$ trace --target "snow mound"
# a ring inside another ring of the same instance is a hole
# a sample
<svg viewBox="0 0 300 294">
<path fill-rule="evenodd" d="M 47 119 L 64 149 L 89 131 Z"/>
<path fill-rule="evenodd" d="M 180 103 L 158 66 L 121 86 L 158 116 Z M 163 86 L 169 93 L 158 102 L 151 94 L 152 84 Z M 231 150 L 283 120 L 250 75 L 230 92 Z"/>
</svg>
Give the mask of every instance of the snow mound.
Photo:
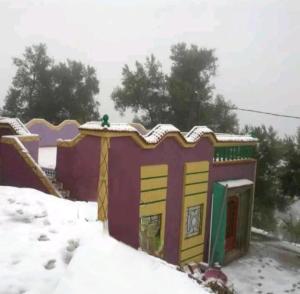
<svg viewBox="0 0 300 294">
<path fill-rule="evenodd" d="M 33 189 L 8 187 L 0 186 L 0 294 L 35 294 L 62 293 L 66 294 L 87 293 L 128 293 L 132 294 L 139 293 L 191 293 L 207 293 L 206 290 L 165 262 L 133 249 L 113 239 L 104 232 L 102 223 L 96 221 L 97 211 L 96 203 L 73 202 L 46 194 Z"/>
<path fill-rule="evenodd" d="M 193 294 L 209 293 L 205 289 L 189 278 L 183 273 L 176 270 L 175 267 L 157 258 L 152 257 L 141 251 L 135 250 L 107 236 L 99 236 L 88 244 L 80 248 L 71 263 L 66 274 L 60 282 L 54 294 L 63 294 L 67 293 L 78 294 L 86 293 L 93 294 L 104 293 L 157 294 L 163 293 L 178 294 L 186 293 Z"/>
<path fill-rule="evenodd" d="M 64 273 L 78 246 L 84 244 L 90 237 L 96 233 L 101 233 L 101 227 L 99 223 L 88 223 L 85 219 L 90 217 L 90 208 L 86 209 L 75 202 L 60 199 L 32 189 L 24 189 L 8 187 L 0 187 L 0 293 L 4 294 L 29 293 L 33 294 L 48 293 L 52 293 L 59 279 Z M 96 218 L 96 208 L 94 205 L 94 213 Z"/>
</svg>

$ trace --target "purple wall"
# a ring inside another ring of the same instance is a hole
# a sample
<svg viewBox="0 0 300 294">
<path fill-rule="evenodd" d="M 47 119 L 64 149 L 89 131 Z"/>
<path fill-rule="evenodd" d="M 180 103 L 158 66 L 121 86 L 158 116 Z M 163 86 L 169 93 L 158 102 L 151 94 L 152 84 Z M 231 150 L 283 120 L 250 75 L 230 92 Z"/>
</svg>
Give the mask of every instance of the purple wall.
<svg viewBox="0 0 300 294">
<path fill-rule="evenodd" d="M 159 164 L 168 164 L 169 168 L 167 199 L 164 257 L 168 262 L 178 264 L 181 220 L 184 163 L 190 161 L 196 161 L 207 160 L 211 162 L 213 155 L 213 149 L 209 140 L 204 138 L 199 142 L 195 148 L 182 148 L 174 138 L 166 138 L 157 148 L 148 150 L 140 148 L 131 138 L 111 138 L 109 161 L 109 231 L 112 236 L 136 248 L 139 246 L 139 213 L 140 191 L 140 169 L 141 165 Z"/>
<path fill-rule="evenodd" d="M 66 124 L 59 129 L 54 129 L 50 128 L 44 123 L 38 122 L 40 123 L 34 123 L 32 126 L 28 127 L 29 131 L 33 134 L 38 134 L 40 137 L 40 147 L 52 146 L 56 146 L 57 144 L 57 139 L 71 139 L 73 138 L 79 133 L 78 126 L 75 122 Z"/>
<path fill-rule="evenodd" d="M 39 145 L 39 140 L 34 141 L 22 142 L 24 146 L 28 151 L 29 153 L 37 163 L 38 161 Z"/>
<path fill-rule="evenodd" d="M 98 137 L 86 136 L 73 147 L 57 147 L 57 158 L 56 173 L 58 181 L 62 182 L 65 189 L 69 190 L 71 197 L 79 200 L 90 201 L 97 201 L 97 189 L 99 177 L 100 145 L 100 138 Z"/>
<path fill-rule="evenodd" d="M 1 182 L 3 185 L 7 185 L 21 187 L 25 187 L 34 188 L 44 192 L 48 193 L 47 189 L 40 180 L 38 176 L 35 174 L 31 168 L 25 161 L 19 153 L 12 144 L 8 144 L 0 143 L 1 165 Z"/>
</svg>

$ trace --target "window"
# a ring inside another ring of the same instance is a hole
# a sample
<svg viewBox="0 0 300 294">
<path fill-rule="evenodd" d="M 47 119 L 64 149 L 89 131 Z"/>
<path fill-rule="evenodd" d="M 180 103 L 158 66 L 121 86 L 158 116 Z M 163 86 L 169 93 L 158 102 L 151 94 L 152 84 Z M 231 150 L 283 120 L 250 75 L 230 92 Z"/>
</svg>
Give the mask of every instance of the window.
<svg viewBox="0 0 300 294">
<path fill-rule="evenodd" d="M 148 216 L 145 216 L 141 218 L 141 224 L 144 225 L 148 225 L 153 224 L 151 225 L 158 226 L 160 229 L 160 223 L 161 215 L 152 215 Z"/>
<path fill-rule="evenodd" d="M 186 233 L 185 237 L 187 238 L 202 234 L 202 226 L 203 208 L 203 204 L 199 205 L 193 206 L 187 208 L 187 212 L 186 229 Z"/>
<path fill-rule="evenodd" d="M 160 236 L 161 224 L 161 214 L 157 215 L 144 216 L 140 218 L 140 244 L 141 248 L 149 253 L 154 255 L 158 255 L 158 251 L 160 250 L 161 242 Z"/>
</svg>

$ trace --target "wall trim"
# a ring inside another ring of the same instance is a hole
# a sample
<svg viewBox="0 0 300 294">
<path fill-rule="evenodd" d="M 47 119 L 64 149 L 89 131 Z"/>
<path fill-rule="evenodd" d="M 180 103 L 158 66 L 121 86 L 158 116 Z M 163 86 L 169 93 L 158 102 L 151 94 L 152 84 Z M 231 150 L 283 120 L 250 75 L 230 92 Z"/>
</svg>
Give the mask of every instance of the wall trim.
<svg viewBox="0 0 300 294">
<path fill-rule="evenodd" d="M 26 123 L 26 127 L 29 128 L 33 127 L 35 125 L 41 124 L 55 131 L 59 131 L 60 130 L 67 125 L 75 124 L 79 129 L 80 124 L 76 120 L 72 120 L 68 119 L 61 122 L 60 124 L 56 125 L 53 124 L 42 118 L 35 118 Z"/>
<path fill-rule="evenodd" d="M 82 134 L 94 136 L 114 138 L 115 137 L 131 137 L 138 145 L 144 149 L 154 149 L 166 139 L 169 138 L 173 138 L 183 147 L 188 148 L 192 148 L 196 146 L 202 138 L 208 138 L 214 146 L 228 146 L 226 147 L 233 146 L 256 146 L 258 142 L 238 142 L 234 141 L 228 142 L 223 142 L 217 141 L 215 135 L 210 133 L 204 134 L 200 137 L 198 141 L 193 143 L 187 142 L 183 135 L 179 132 L 170 132 L 163 136 L 158 143 L 151 143 L 147 142 L 143 136 L 137 132 L 119 131 L 111 131 L 106 129 L 102 130 L 92 130 L 80 129 L 80 133 Z"/>
</svg>

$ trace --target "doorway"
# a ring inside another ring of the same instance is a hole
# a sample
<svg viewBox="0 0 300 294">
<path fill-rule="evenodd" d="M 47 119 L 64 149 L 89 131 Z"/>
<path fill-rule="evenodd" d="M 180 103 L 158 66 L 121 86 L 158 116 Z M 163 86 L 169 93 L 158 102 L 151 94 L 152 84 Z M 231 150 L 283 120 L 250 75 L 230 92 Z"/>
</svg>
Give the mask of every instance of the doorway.
<svg viewBox="0 0 300 294">
<path fill-rule="evenodd" d="M 237 232 L 238 224 L 239 204 L 239 197 L 236 195 L 232 196 L 230 196 L 227 203 L 227 218 L 226 229 L 225 250 L 226 252 L 230 251 L 236 248 L 237 246 Z"/>
</svg>

